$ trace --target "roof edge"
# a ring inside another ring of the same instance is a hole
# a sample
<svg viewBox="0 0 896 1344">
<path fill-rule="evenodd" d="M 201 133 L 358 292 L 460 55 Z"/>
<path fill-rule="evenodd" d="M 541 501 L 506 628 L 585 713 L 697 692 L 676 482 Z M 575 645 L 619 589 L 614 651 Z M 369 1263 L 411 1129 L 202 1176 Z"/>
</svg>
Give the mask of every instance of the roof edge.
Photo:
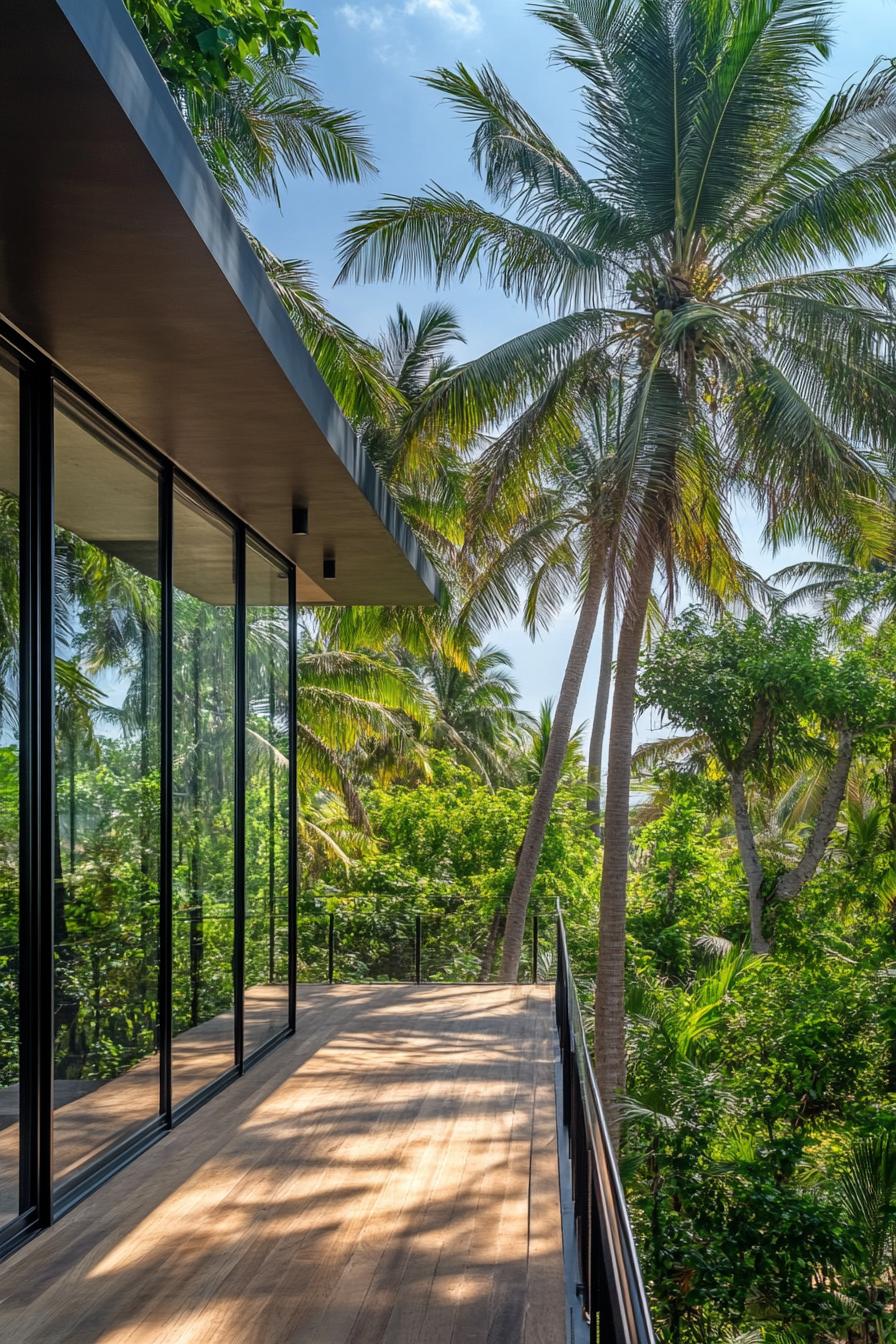
<svg viewBox="0 0 896 1344">
<path fill-rule="evenodd" d="M 339 407 L 284 308 L 193 139 L 168 88 L 121 0 L 55 0 L 56 4 L 103 79 L 276 362 L 332 450 L 434 600 L 440 598 L 443 584 L 351 425 Z"/>
</svg>

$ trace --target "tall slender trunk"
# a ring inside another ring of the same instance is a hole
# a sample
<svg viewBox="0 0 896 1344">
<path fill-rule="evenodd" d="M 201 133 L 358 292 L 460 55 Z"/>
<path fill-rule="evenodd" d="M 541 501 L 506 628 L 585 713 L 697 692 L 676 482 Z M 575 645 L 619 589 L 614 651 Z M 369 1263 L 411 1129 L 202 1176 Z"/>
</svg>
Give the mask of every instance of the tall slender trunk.
<svg viewBox="0 0 896 1344">
<path fill-rule="evenodd" d="M 600 659 L 595 708 L 590 737 L 588 764 L 588 809 L 593 815 L 593 829 L 596 835 L 601 835 L 601 791 L 603 751 L 612 675 L 615 625 L 615 586 L 611 574 L 606 581 Z"/>
<path fill-rule="evenodd" d="M 595 1058 L 597 1077 L 614 1144 L 618 1144 L 619 1117 L 616 1099 L 624 1090 L 626 1079 L 624 989 L 631 766 L 636 680 L 655 563 L 656 547 L 651 519 L 644 518 L 635 545 L 629 588 L 619 635 L 608 751 L 607 791 L 604 818 L 604 847 L 601 888 L 598 965 L 595 993 Z"/>
<path fill-rule="evenodd" d="M 597 621 L 603 587 L 605 556 L 598 537 L 593 535 L 588 579 L 553 720 L 546 754 L 518 859 L 513 887 L 509 899 L 500 975 L 502 981 L 516 981 L 518 973 L 528 904 L 556 791 L 559 783 L 570 738 L 573 718 Z"/>
<path fill-rule="evenodd" d="M 480 982 L 486 982 L 490 980 L 499 941 L 503 933 L 505 924 L 505 914 L 500 910 L 495 912 L 490 923 L 478 978 Z"/>
</svg>

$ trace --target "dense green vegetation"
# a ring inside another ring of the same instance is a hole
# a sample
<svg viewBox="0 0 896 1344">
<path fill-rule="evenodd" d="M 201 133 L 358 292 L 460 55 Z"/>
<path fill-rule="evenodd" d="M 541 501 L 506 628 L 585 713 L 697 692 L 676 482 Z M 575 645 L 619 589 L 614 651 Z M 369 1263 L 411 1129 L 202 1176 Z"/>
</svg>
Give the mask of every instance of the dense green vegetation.
<svg viewBox="0 0 896 1344">
<path fill-rule="evenodd" d="M 472 129 L 472 154 L 488 203 L 434 185 L 357 215 L 342 242 L 343 279 L 431 278 L 437 285 L 476 276 L 539 311 L 533 330 L 468 363 L 434 368 L 397 429 L 406 449 L 385 459 L 393 480 L 440 486 L 460 446 L 468 463 L 461 547 L 447 545 L 457 514 L 449 509 L 435 551 L 448 571 L 460 617 L 474 630 L 520 611 L 536 636 L 570 600 L 579 618 L 518 850 L 506 878 L 502 975 L 515 975 L 527 945 L 526 918 L 557 858 L 546 848 L 571 782 L 568 748 L 587 656 L 601 622 L 602 659 L 587 776 L 595 868 L 575 883 L 573 951 L 585 999 L 597 970 L 594 1033 L 598 1075 L 618 1140 L 662 1338 L 696 1343 L 724 1338 L 874 1341 L 894 1337 L 895 1162 L 892 1129 L 893 844 L 896 837 L 892 567 L 896 341 L 893 265 L 873 252 L 896 236 L 896 65 L 886 59 L 822 106 L 816 85 L 832 39 L 832 4 L 564 1 L 535 7 L 559 43 L 552 55 L 581 79 L 585 152 L 580 165 L 554 143 L 492 70 L 439 69 L 425 78 Z M 745 495 L 764 518 L 768 543 L 800 542 L 820 556 L 781 581 L 809 579 L 805 602 L 822 601 L 824 620 L 787 614 L 793 603 L 741 563 L 731 509 Z M 630 796 L 632 728 L 638 705 L 662 712 L 676 741 L 642 751 L 635 809 Z M 683 582 L 707 605 L 672 622 L 641 668 L 643 643 L 673 617 Z M 384 816 L 380 840 L 412 870 L 416 860 Z M 600 791 L 605 722 L 608 737 L 606 791 Z"/>
<path fill-rule="evenodd" d="M 562 908 L 663 1344 L 877 1344 L 896 1339 L 896 557 L 896 268 L 867 258 L 896 236 L 896 65 L 887 59 L 823 106 L 812 107 L 831 36 L 830 0 L 560 0 L 539 7 L 563 64 L 581 79 L 586 156 L 580 166 L 550 141 L 491 68 L 439 70 L 427 78 L 471 127 L 488 206 L 437 187 L 364 213 L 343 240 L 344 276 L 482 277 L 540 311 L 539 325 L 495 352 L 457 364 L 458 322 L 447 304 L 386 316 L 379 340 L 360 338 L 326 313 L 301 262 L 278 260 L 252 239 L 298 328 L 446 582 L 444 607 L 422 612 L 367 608 L 305 612 L 299 632 L 300 976 L 324 975 L 328 917 L 335 916 L 339 978 L 410 977 L 416 917 L 422 917 L 424 976 L 473 979 L 531 974 L 531 916 Z M 58 958 L 57 1073 L 71 1084 L 112 1078 L 156 1046 L 158 762 L 154 758 L 157 604 L 154 580 L 62 528 L 58 548 Z M 315 40 L 307 16 L 276 3 L 130 1 L 210 168 L 237 211 L 299 171 L 352 181 L 374 165 L 359 119 L 323 104 L 306 71 Z M 232 1006 L 232 622 L 229 608 L 179 591 L 176 606 L 175 1027 L 183 1031 Z M 247 824 L 248 985 L 277 985 L 285 973 L 285 634 L 281 612 L 258 607 L 250 622 Z M 0 509 L 0 647 L 4 651 L 0 769 L 0 1040 L 13 1082 L 16 968 L 15 501 Z M 565 604 L 576 605 L 579 623 L 555 703 L 524 715 L 506 658 L 485 641 L 513 614 L 542 637 Z M 760 512 L 769 542 L 801 543 L 814 558 L 768 581 L 742 564 L 731 510 L 746 495 Z M 588 652 L 599 637 L 603 661 L 589 745 L 574 720 Z M 663 717 L 665 735 L 631 753 L 638 709 Z M 542 940 L 542 975 L 551 973 L 550 939 Z"/>
</svg>

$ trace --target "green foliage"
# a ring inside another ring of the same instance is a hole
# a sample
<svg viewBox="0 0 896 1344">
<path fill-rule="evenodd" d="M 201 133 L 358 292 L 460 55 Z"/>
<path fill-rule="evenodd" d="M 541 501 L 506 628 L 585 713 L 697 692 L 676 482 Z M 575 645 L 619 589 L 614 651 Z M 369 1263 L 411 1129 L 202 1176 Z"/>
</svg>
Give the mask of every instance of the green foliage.
<svg viewBox="0 0 896 1344">
<path fill-rule="evenodd" d="M 879 894 L 877 859 L 859 867 L 844 849 L 832 854 L 809 885 L 799 911 L 789 906 L 780 916 L 774 956 L 753 958 L 723 950 L 720 934 L 739 944 L 737 882 L 724 820 L 706 813 L 708 793 L 689 785 L 673 793 L 659 817 L 641 827 L 630 934 L 629 1040 L 630 1064 L 623 1166 L 660 1337 L 669 1344 L 708 1344 L 732 1329 L 766 1340 L 842 1341 L 888 1339 L 893 1319 L 892 1277 L 894 1265 L 891 1157 L 894 1017 L 891 967 L 895 951 L 890 903 Z"/>
<path fill-rule="evenodd" d="M 462 624 L 400 611 L 329 612 L 300 630 L 300 975 L 323 978 L 332 914 L 339 979 L 410 978 L 417 916 L 427 979 L 493 975 L 517 856 L 544 754 L 547 714 L 526 743 L 510 673 L 497 651 L 475 647 L 468 626 L 514 607 L 525 579 L 527 625 L 540 630 L 580 588 L 593 532 L 612 540 L 621 603 L 638 546 L 718 603 L 761 587 L 739 560 L 729 505 L 739 489 L 767 508 L 769 537 L 791 541 L 812 531 L 868 557 L 892 523 L 878 465 L 891 452 L 896 415 L 894 266 L 864 264 L 862 252 L 895 237 L 896 66 L 883 63 L 809 115 L 820 57 L 828 51 L 831 4 L 549 0 L 538 9 L 584 88 L 587 173 L 552 143 L 492 70 L 439 69 L 428 80 L 473 127 L 473 158 L 491 205 L 436 187 L 364 213 L 344 240 L 345 274 L 454 280 L 475 272 L 545 313 L 533 329 L 462 365 L 448 351 L 462 337 L 450 308 L 430 303 L 414 322 L 400 309 L 375 348 L 327 314 L 302 262 L 278 259 L 251 240 L 296 325 L 444 574 L 459 587 L 474 557 L 489 582 L 472 587 Z M 895 1333 L 896 805 L 892 627 L 873 636 L 853 624 L 845 648 L 828 644 L 829 627 L 782 611 L 716 621 L 692 609 L 661 636 L 643 669 L 641 695 L 691 735 L 652 798 L 653 817 L 634 835 L 628 933 L 628 1068 L 623 1167 L 662 1344 L 713 1344 L 734 1339 L 878 1344 Z M 59 539 L 57 962 L 56 1065 L 64 1080 L 89 1084 L 117 1076 L 156 1047 L 159 765 L 147 751 L 148 650 L 158 629 L 158 592 L 120 562 L 67 534 Z M 373 162 L 358 121 L 321 103 L 298 58 L 317 49 L 312 19 L 277 0 L 131 0 L 130 7 L 228 201 L 242 212 L 253 194 L 276 198 L 283 173 L 319 171 L 355 181 Z M 177 595 L 175 648 L 174 1017 L 178 1032 L 233 1007 L 232 612 Z M 246 797 L 247 983 L 278 984 L 286 972 L 286 684 L 267 661 L 285 646 L 282 619 L 273 613 L 250 632 L 250 732 Z M 740 870 L 720 781 L 744 752 L 774 869 L 786 867 L 813 803 L 811 779 L 843 730 L 861 747 L 838 830 L 799 901 L 774 911 L 774 955 L 750 958 Z M 562 903 L 577 977 L 586 986 L 595 972 L 601 850 L 584 807 L 581 758 L 572 750 L 547 829 L 531 906 L 546 922 Z M 16 1081 L 18 752 L 4 740 L 0 753 L 0 1038 L 4 1085 Z M 17 506 L 0 500 L 0 710 L 15 713 Z M 881 573 L 855 577 L 831 608 L 838 621 L 893 605 Z"/>
<path fill-rule="evenodd" d="M 552 140 L 491 66 L 438 68 L 424 78 L 470 129 L 471 155 L 486 201 L 432 182 L 410 197 L 393 195 L 355 216 L 341 243 L 342 279 L 428 281 L 440 285 L 475 277 L 530 307 L 538 321 L 522 334 L 448 372 L 431 387 L 426 406 L 434 425 L 453 420 L 470 436 L 494 427 L 479 473 L 487 507 L 473 520 L 488 552 L 490 528 L 509 535 L 576 436 L 591 403 L 620 382 L 619 499 L 627 529 L 641 513 L 651 524 L 649 559 L 685 570 L 697 590 L 727 599 L 750 592 L 756 581 L 740 563 L 730 503 L 739 486 L 767 513 L 770 536 L 790 541 L 818 529 L 841 536 L 863 531 L 882 494 L 876 456 L 892 446 L 894 417 L 894 267 L 863 261 L 869 245 L 882 249 L 896 234 L 896 195 L 891 148 L 896 124 L 896 66 L 884 60 L 821 107 L 822 67 L 831 45 L 835 0 L 804 4 L 549 0 L 534 7 L 556 41 L 553 57 L 572 71 L 581 90 L 582 162 Z"/>
<path fill-rule="evenodd" d="M 355 862 L 347 873 L 334 868 L 303 894 L 302 907 L 307 918 L 326 908 L 339 911 L 339 921 L 353 919 L 354 936 L 343 941 L 373 951 L 358 964 L 342 966 L 347 978 L 368 978 L 375 972 L 388 974 L 389 948 L 398 945 L 399 978 L 407 978 L 413 931 L 408 919 L 418 912 L 424 916 L 424 959 L 430 978 L 478 978 L 492 973 L 507 898 L 514 876 L 514 857 L 523 836 L 532 793 L 526 787 L 490 789 L 474 771 L 440 751 L 431 757 L 431 776 L 418 786 L 371 790 L 365 801 L 378 846 Z M 593 965 L 596 916 L 594 904 L 598 848 L 578 793 L 561 793 L 549 825 L 532 907 L 542 917 L 546 948 L 550 948 L 554 905 L 559 898 L 569 918 L 571 937 L 584 966 Z M 321 946 L 319 926 L 314 945 Z M 528 960 L 522 973 L 532 970 Z"/>
<path fill-rule="evenodd" d="M 834 1124 L 846 1120 L 858 1121 L 872 1113 L 885 1081 L 886 1041 L 880 1015 L 889 987 L 873 965 L 860 968 L 829 953 L 806 960 L 784 957 L 756 962 L 753 972 L 744 976 L 732 993 L 728 1035 L 721 1047 L 722 1059 L 741 1076 L 740 1093 L 745 1115 L 773 1136 L 787 1136 L 817 1121 Z"/>
<path fill-rule="evenodd" d="M 678 617 L 645 655 L 639 680 L 642 703 L 660 708 L 673 726 L 703 734 L 727 770 L 743 755 L 761 711 L 766 715 L 753 756 L 744 763 L 767 778 L 770 772 L 800 766 L 817 745 L 819 734 L 839 726 L 857 735 L 878 729 L 894 716 L 893 683 L 870 649 L 855 647 L 834 655 L 826 645 L 821 621 L 777 612 L 767 618 L 754 611 L 741 620 L 727 614 L 711 624 L 702 610 L 693 607 Z"/>
<path fill-rule="evenodd" d="M 357 182 L 374 169 L 372 149 L 360 119 L 353 112 L 328 106 L 307 71 L 307 55 L 318 51 L 315 22 L 306 12 L 276 0 L 129 0 L 129 10 L 162 72 L 207 165 L 242 225 L 250 244 L 335 397 L 354 421 L 387 415 L 396 394 L 381 374 L 377 351 L 325 308 L 307 263 L 298 258 L 277 258 L 245 225 L 252 198 L 280 199 L 281 184 L 291 176 L 321 173 L 332 181 Z"/>
<path fill-rule="evenodd" d="M 640 828 L 636 837 L 636 864 L 630 891 L 629 930 L 637 946 L 650 950 L 652 964 L 660 974 L 679 980 L 685 978 L 699 960 L 700 939 L 723 937 L 738 946 L 746 937 L 739 867 L 730 845 L 721 843 L 721 821 L 711 816 L 693 790 L 678 790 L 659 817 Z"/>
<path fill-rule="evenodd" d="M 282 62 L 293 59 L 302 51 L 317 53 L 316 23 L 308 13 L 278 0 L 128 0 L 129 10 L 157 65 L 170 83 L 179 89 L 203 92 L 212 87 L 224 89 L 231 80 L 254 81 L 252 62 L 263 54 Z"/>
</svg>

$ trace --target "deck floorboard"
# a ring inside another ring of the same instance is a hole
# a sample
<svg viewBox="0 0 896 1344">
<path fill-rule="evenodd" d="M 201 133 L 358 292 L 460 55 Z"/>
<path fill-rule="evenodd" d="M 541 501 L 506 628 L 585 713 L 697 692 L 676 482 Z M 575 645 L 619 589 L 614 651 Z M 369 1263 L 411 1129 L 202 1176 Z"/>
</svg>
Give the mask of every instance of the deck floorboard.
<svg viewBox="0 0 896 1344">
<path fill-rule="evenodd" d="M 562 1344 L 565 1339 L 562 1249 L 554 1116 L 552 1005 L 548 986 L 345 985 L 300 987 L 297 1034 L 0 1268 L 0 1340 L 26 1344 L 384 1344 Z"/>
</svg>

